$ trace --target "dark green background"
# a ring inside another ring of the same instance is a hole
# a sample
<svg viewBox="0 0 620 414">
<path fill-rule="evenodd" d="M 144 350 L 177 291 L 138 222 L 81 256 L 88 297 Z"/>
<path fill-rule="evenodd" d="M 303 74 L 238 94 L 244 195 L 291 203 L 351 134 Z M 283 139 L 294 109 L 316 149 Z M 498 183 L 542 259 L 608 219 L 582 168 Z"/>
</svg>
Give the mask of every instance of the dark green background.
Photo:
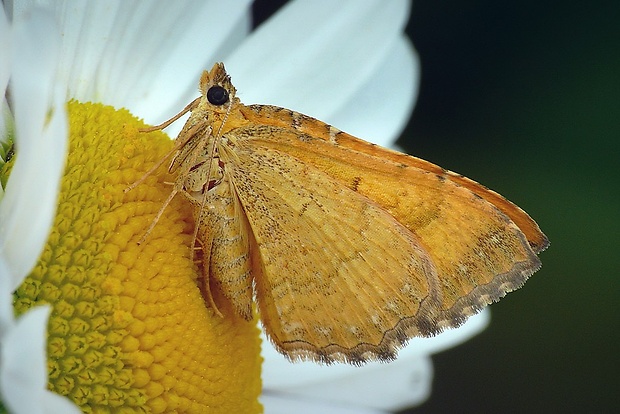
<svg viewBox="0 0 620 414">
<path fill-rule="evenodd" d="M 409 152 L 475 179 L 506 196 L 530 213 L 551 240 L 551 247 L 540 255 L 544 266 L 524 287 L 493 306 L 491 327 L 468 343 L 434 356 L 435 376 L 431 400 L 411 412 L 576 412 L 606 412 L 620 410 L 619 348 L 620 262 L 616 249 L 620 235 L 620 160 L 620 10 L 620 2 L 502 1 L 452 1 L 416 1 L 408 31 L 422 60 L 421 93 L 410 126 L 399 143 Z"/>
<path fill-rule="evenodd" d="M 618 170 L 620 146 L 620 2 L 516 1 L 424 1 L 415 1 L 408 32 L 422 60 L 421 92 L 411 124 L 399 142 L 408 152 L 475 179 L 506 196 L 531 214 L 551 240 L 550 248 L 541 254 L 543 268 L 520 290 L 492 306 L 492 323 L 482 334 L 463 345 L 434 356 L 435 377 L 431 399 L 409 412 L 502 413 L 537 413 L 542 412 L 587 413 L 617 411 L 620 404 L 619 338 L 620 261 L 615 249 L 620 235 L 620 187 Z M 255 9 L 260 15 L 279 2 L 258 1 Z"/>
</svg>

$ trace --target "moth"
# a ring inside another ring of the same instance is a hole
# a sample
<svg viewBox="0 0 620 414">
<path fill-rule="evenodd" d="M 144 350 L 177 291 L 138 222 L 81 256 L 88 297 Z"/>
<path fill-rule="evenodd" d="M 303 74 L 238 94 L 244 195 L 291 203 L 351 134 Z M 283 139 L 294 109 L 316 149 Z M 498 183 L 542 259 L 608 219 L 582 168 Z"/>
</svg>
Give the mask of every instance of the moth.
<svg viewBox="0 0 620 414">
<path fill-rule="evenodd" d="M 202 74 L 200 85 L 201 96 L 190 103 L 175 117 L 148 130 L 163 129 L 186 113 L 191 113 L 170 153 L 126 191 L 138 185 L 171 155 L 170 172 L 177 175 L 170 195 L 144 236 L 150 232 L 170 201 L 180 192 L 194 206 L 195 244 L 200 249 L 204 280 L 203 293 L 206 302 L 218 315 L 252 320 L 254 298 L 265 332 L 278 350 L 292 360 L 314 360 L 325 364 L 336 361 L 360 364 L 369 360 L 391 361 L 411 337 L 435 335 L 447 328 L 460 326 L 468 317 L 522 285 L 542 265 L 537 255 L 549 245 L 548 239 L 527 213 L 500 195 L 471 180 L 426 161 L 368 143 L 308 116 L 272 105 L 242 105 L 222 62 Z"/>
</svg>

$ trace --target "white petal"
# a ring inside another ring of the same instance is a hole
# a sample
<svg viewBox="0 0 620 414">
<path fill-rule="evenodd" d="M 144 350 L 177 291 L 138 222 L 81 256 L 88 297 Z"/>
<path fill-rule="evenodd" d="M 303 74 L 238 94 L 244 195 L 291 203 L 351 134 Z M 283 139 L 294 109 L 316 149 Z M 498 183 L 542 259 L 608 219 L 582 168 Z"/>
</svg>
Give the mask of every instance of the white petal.
<svg viewBox="0 0 620 414">
<path fill-rule="evenodd" d="M 185 9 L 182 16 L 184 23 L 176 23 L 182 27 L 174 27 L 177 33 L 169 33 L 158 50 L 158 57 L 148 62 L 148 72 L 154 71 L 151 66 L 156 65 L 155 76 L 146 83 L 142 81 L 138 82 L 138 91 L 131 91 L 132 102 L 127 99 L 127 105 L 136 115 L 144 117 L 148 123 L 158 123 L 174 115 L 189 102 L 197 96 L 199 79 L 202 71 L 210 68 L 215 61 L 221 60 L 224 53 L 238 45 L 249 33 L 251 21 L 250 8 L 251 0 L 223 1 L 216 0 L 208 2 L 193 2 L 190 10 Z M 152 31 L 150 27 L 146 36 L 151 36 Z M 137 75 L 143 77 L 142 72 Z M 167 1 L 166 4 L 175 4 Z M 158 30 L 167 30 L 164 27 Z"/>
<path fill-rule="evenodd" d="M 330 117 L 330 123 L 342 130 L 363 139 L 386 147 L 391 146 L 401 133 L 409 121 L 418 93 L 420 74 L 420 67 L 418 58 L 413 47 L 407 37 L 401 36 L 385 60 L 374 72 L 372 76 L 343 105 L 339 110 Z"/>
<path fill-rule="evenodd" d="M 7 331 L 12 328 L 14 321 L 13 292 L 9 269 L 7 264 L 2 256 L 0 254 L 0 339 L 2 339 Z M 2 368 L 2 364 L 0 359 L 0 371 Z"/>
<path fill-rule="evenodd" d="M 5 93 L 10 75 L 10 71 L 12 55 L 12 36 L 9 24 L 3 7 L 0 7 L 0 89 Z M 0 121 L 0 132 L 2 135 L 5 131 L 4 116 Z M 5 97 L 6 93 L 2 95 Z"/>
<path fill-rule="evenodd" d="M 38 10 L 33 10 L 24 21 L 17 21 L 14 26 L 15 46 L 16 53 L 13 62 L 11 84 L 11 94 L 15 119 L 15 143 L 18 154 L 0 206 L 0 254 L 4 259 L 10 273 L 12 290 L 16 288 L 35 264 L 47 238 L 55 213 L 58 191 L 64 164 L 68 129 L 64 99 L 55 88 L 64 89 L 56 81 L 54 73 L 59 42 L 58 34 L 55 30 L 50 16 Z"/>
<path fill-rule="evenodd" d="M 263 387 L 267 393 L 272 392 L 283 393 L 287 395 L 296 395 L 303 400 L 308 398 L 336 402 L 347 405 L 352 404 L 380 409 L 391 410 L 419 404 L 427 398 L 430 392 L 432 376 L 432 366 L 426 356 L 439 352 L 464 342 L 483 330 L 489 323 L 490 312 L 486 309 L 480 313 L 473 316 L 460 328 L 448 330 L 433 338 L 413 338 L 406 347 L 400 351 L 397 359 L 390 363 L 371 362 L 360 367 L 341 364 L 323 366 L 310 362 L 291 363 L 274 349 L 263 337 Z M 392 393 L 389 399 L 383 396 L 386 390 L 380 391 L 385 383 L 389 384 Z M 341 388 L 348 391 L 338 392 Z"/>
<path fill-rule="evenodd" d="M 7 144 L 12 132 L 13 128 L 12 114 L 5 96 L 6 96 L 6 91 L 4 97 L 0 101 L 0 142 L 5 145 Z M 4 193 L 2 186 L 0 186 L 0 201 Z"/>
<path fill-rule="evenodd" d="M 265 412 L 269 413 L 272 405 L 278 406 L 284 402 L 275 397 L 285 398 L 289 404 L 296 400 L 301 407 L 309 401 L 332 407 L 347 407 L 346 411 L 333 410 L 333 412 L 378 412 L 388 412 L 418 405 L 427 399 L 430 394 L 433 374 L 433 367 L 430 358 L 424 357 L 400 356 L 400 363 L 374 364 L 366 369 L 358 369 L 349 375 L 324 379 L 298 387 L 290 387 L 279 389 L 274 392 L 267 390 L 260 399 L 265 405 Z M 290 410 L 291 413 L 299 410 Z"/>
<path fill-rule="evenodd" d="M 353 0 L 335 2 L 327 0 L 315 1 L 301 0 L 290 3 L 255 31 L 225 62 L 239 93 L 242 102 L 272 104 L 298 111 L 331 123 L 330 116 L 342 108 L 359 87 L 368 81 L 393 49 L 394 45 L 400 38 L 409 14 L 410 3 L 405 1 Z"/>
<path fill-rule="evenodd" d="M 10 74 L 12 58 L 12 32 L 6 15 L 3 7 L 0 7 L 0 88 L 3 92 L 0 102 L 0 142 L 5 145 L 9 136 L 9 132 L 12 128 L 12 117 L 6 99 L 7 94 L 6 91 Z M 0 185 L 0 201 L 4 195 L 4 190 Z"/>
<path fill-rule="evenodd" d="M 356 406 L 348 406 L 336 403 L 319 400 L 300 397 L 294 394 L 279 393 L 262 393 L 260 400 L 264 407 L 265 414 L 288 414 L 292 413 L 299 414 L 314 414 L 318 413 L 323 414 L 388 414 L 387 411 Z"/>
<path fill-rule="evenodd" d="M 214 60 L 221 58 L 223 47 L 234 47 L 249 30 L 249 5 L 252 0 L 237 0 L 233 2 L 191 0 L 171 2 L 166 0 L 150 1 L 133 1 L 79 2 L 71 1 L 51 2 L 47 2 L 54 7 L 56 18 L 63 30 L 61 72 L 69 85 L 68 96 L 83 101 L 98 101 L 118 107 L 126 107 L 136 115 L 146 117 L 148 122 L 160 122 L 170 115 L 172 110 L 177 111 L 195 96 L 201 70 L 210 67 Z M 16 7 L 15 15 L 19 16 L 31 7 L 31 2 L 25 2 Z"/>
<path fill-rule="evenodd" d="M 51 309 L 48 305 L 33 309 L 21 316 L 16 322 L 14 327 L 3 338 L 1 351 L 2 359 L 2 368 L 0 372 L 0 387 L 3 393 L 3 399 L 12 412 L 21 412 L 28 413 L 43 412 L 38 406 L 41 402 L 32 396 L 43 391 L 47 385 L 47 366 L 45 352 L 45 335 L 49 314 Z"/>
<path fill-rule="evenodd" d="M 47 385 L 46 331 L 49 314 L 52 309 L 48 306 L 41 306 L 28 311 L 17 320 L 13 328 L 4 336 L 0 350 L 1 355 L 0 386 L 3 401 L 12 413 L 19 414 L 29 414 L 59 412 L 68 413 L 77 413 L 82 412 L 66 399 L 57 395 L 50 396 Z M 52 408 L 62 408 L 61 411 L 52 411 Z"/>
<path fill-rule="evenodd" d="M 65 414 L 82 414 L 83 412 L 80 408 L 76 406 L 73 402 L 66 397 L 60 395 L 48 390 L 44 390 L 43 394 L 41 396 L 41 405 L 45 414 L 56 414 L 60 413 Z"/>
</svg>

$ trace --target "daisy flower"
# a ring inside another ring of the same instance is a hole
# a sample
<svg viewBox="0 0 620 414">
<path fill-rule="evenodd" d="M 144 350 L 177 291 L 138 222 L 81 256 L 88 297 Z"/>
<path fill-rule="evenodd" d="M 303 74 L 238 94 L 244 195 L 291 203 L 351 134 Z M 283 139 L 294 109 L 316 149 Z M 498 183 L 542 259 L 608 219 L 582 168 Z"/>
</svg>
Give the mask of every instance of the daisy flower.
<svg viewBox="0 0 620 414">
<path fill-rule="evenodd" d="M 49 33 L 51 21 L 38 13 L 33 13 L 28 22 L 10 27 L 4 12 L 0 7 L 0 86 L 5 90 L 11 73 L 12 90 L 19 93 L 11 99 L 15 124 L 20 126 L 15 132 L 10 126 L 9 111 L 6 99 L 2 99 L 2 120 L 0 124 L 3 152 L 2 157 L 3 171 L 6 172 L 6 162 L 13 152 L 10 140 L 14 139 L 20 150 L 20 160 L 13 165 L 11 184 L 1 196 L 0 215 L 0 399 L 10 412 L 23 413 L 64 412 L 80 412 L 69 400 L 47 389 L 46 332 L 50 306 L 42 306 L 14 318 L 12 292 L 17 288 L 34 265 L 43 247 L 53 220 L 66 146 L 64 138 L 56 141 L 55 137 L 64 137 L 67 133 L 67 120 L 64 108 L 64 98 L 54 91 L 52 71 L 38 71 L 42 67 L 53 67 L 60 41 L 56 36 L 42 37 L 42 33 Z M 37 77 L 39 89 L 29 83 L 31 76 Z M 27 107 L 34 99 L 42 103 L 36 108 Z M 22 47 L 25 52 L 17 56 L 16 49 Z M 30 53 L 40 47 L 41 53 Z"/>
<path fill-rule="evenodd" d="M 266 413 L 321 409 L 333 412 L 392 410 L 419 403 L 427 397 L 433 372 L 428 355 L 467 339 L 484 327 L 488 317 L 483 313 L 458 329 L 431 339 L 414 340 L 395 363 L 357 367 L 286 363 L 263 339 L 263 363 L 257 323 L 218 317 L 203 302 L 190 249 L 193 225 L 191 209 L 180 196 L 174 199 L 144 243 L 136 244 L 170 192 L 170 177 L 164 167 L 126 195 L 122 190 L 139 178 L 173 146 L 165 133 L 142 134 L 138 128 L 168 119 L 195 97 L 199 73 L 217 61 L 224 61 L 243 102 L 273 104 L 317 117 L 353 134 L 384 145 L 393 143 L 410 115 L 416 94 L 419 69 L 414 50 L 402 32 L 411 6 L 407 1 L 292 2 L 252 32 L 249 0 L 233 2 L 209 1 L 89 2 L 7 1 L 0 17 L 0 85 L 6 89 L 0 131 L 2 143 L 0 225 L 0 399 L 9 412 L 260 412 L 264 403 Z M 173 137 L 183 123 L 182 119 L 166 131 Z M 377 383 L 390 384 L 390 394 L 377 388 Z M 377 103 L 376 96 L 390 96 Z"/>
</svg>

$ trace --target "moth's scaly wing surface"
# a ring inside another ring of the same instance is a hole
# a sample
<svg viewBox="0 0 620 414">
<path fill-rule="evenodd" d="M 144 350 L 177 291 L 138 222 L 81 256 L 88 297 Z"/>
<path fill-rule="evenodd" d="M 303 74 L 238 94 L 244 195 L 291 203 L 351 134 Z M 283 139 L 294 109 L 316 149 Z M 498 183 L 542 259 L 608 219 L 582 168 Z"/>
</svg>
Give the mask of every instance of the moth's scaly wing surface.
<svg viewBox="0 0 620 414">
<path fill-rule="evenodd" d="M 240 132 L 234 149 L 238 163 L 228 160 L 226 165 L 252 231 L 252 266 L 262 275 L 254 279 L 260 314 L 267 333 L 279 349 L 291 358 L 310 358 L 325 362 L 333 360 L 346 360 L 354 363 L 369 358 L 389 359 L 394 357 L 395 349 L 409 337 L 432 330 L 431 312 L 439 305 L 439 289 L 437 276 L 426 252 L 414 235 L 378 205 L 311 166 L 278 151 L 254 145 L 253 140 L 243 140 L 244 131 L 234 130 Z"/>
<path fill-rule="evenodd" d="M 393 152 L 366 143 L 375 153 L 361 152 L 349 146 L 340 146 L 336 135 L 341 135 L 349 141 L 362 142 L 340 131 L 330 140 L 319 138 L 288 128 L 265 126 L 259 131 L 253 130 L 243 142 L 246 147 L 263 149 L 295 158 L 298 162 L 328 175 L 342 186 L 371 200 L 410 231 L 415 239 L 430 258 L 439 278 L 441 304 L 433 316 L 433 320 L 425 334 L 434 334 L 449 326 L 457 326 L 482 307 L 502 297 L 507 293 L 520 287 L 540 266 L 540 262 L 523 232 L 502 210 L 471 189 L 434 172 L 420 169 L 415 158 L 403 156 L 397 162 L 382 156 Z M 341 208 L 327 213 L 336 216 L 343 213 Z M 520 209 L 513 214 L 520 217 L 526 214 Z M 347 196 L 341 196 L 340 205 L 347 202 Z"/>
<path fill-rule="evenodd" d="M 537 224 L 526 212 L 499 194 L 472 180 L 459 174 L 454 173 L 425 160 L 395 151 L 381 147 L 337 130 L 329 125 L 310 117 L 282 108 L 265 105 L 241 106 L 242 115 L 250 122 L 290 129 L 293 124 L 297 134 L 303 133 L 331 144 L 310 148 L 302 142 L 290 142 L 289 145 L 298 146 L 303 152 L 306 148 L 314 150 L 307 156 L 314 157 L 319 157 L 323 154 L 330 155 L 334 141 L 339 147 L 349 149 L 353 152 L 414 168 L 409 172 L 414 174 L 419 171 L 434 173 L 467 189 L 494 205 L 510 218 L 521 229 L 536 254 L 548 248 L 549 241 Z"/>
</svg>

